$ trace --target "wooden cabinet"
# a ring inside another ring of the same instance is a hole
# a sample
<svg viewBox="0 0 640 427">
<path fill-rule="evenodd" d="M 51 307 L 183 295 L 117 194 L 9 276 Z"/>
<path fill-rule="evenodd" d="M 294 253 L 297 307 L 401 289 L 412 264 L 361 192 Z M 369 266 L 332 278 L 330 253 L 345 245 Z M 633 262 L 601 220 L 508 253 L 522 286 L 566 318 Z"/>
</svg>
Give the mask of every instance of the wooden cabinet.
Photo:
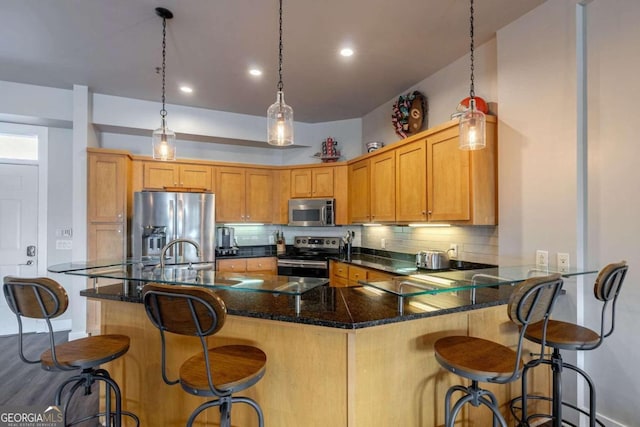
<svg viewBox="0 0 640 427">
<path fill-rule="evenodd" d="M 143 189 L 150 190 L 182 189 L 189 190 L 205 191 L 209 192 L 213 191 L 213 168 L 207 165 L 154 161 L 147 161 L 142 162 L 143 174 Z"/>
<path fill-rule="evenodd" d="M 427 221 L 427 193 L 426 189 L 427 183 L 427 159 L 426 140 L 422 139 L 402 146 L 395 150 L 396 169 L 395 170 L 395 197 L 396 221 L 400 222 Z"/>
<path fill-rule="evenodd" d="M 342 262 L 332 260 L 330 263 L 330 286 L 337 287 L 359 286 L 359 281 L 377 281 L 388 280 L 394 276 L 392 274 L 383 272 L 379 270 L 368 268 Z"/>
<path fill-rule="evenodd" d="M 348 195 L 349 217 L 350 223 L 367 223 L 371 221 L 370 194 L 370 172 L 369 159 L 365 159 L 356 162 L 349 165 L 348 174 Z"/>
<path fill-rule="evenodd" d="M 123 223 L 126 219 L 127 187 L 127 169 L 128 161 L 127 156 L 120 154 L 113 154 L 89 152 L 88 158 L 87 218 L 89 222 Z"/>
<path fill-rule="evenodd" d="M 370 158 L 370 192 L 371 214 L 371 222 L 393 222 L 396 218 L 396 189 L 395 185 L 396 177 L 396 166 L 395 151 L 388 151 Z"/>
<path fill-rule="evenodd" d="M 296 169 L 291 170 L 291 198 L 320 198 L 325 197 L 330 198 L 334 196 L 334 167 L 318 167 L 320 168 Z"/>
<path fill-rule="evenodd" d="M 131 196 L 130 185 L 131 161 L 128 155 L 114 150 L 99 150 L 88 149 L 87 161 L 87 260 L 125 259 L 127 255 L 127 220 L 131 215 Z M 88 299 L 86 330 L 89 334 L 100 334 L 100 304 Z M 103 280 L 98 284 L 110 284 Z"/>
<path fill-rule="evenodd" d="M 495 119 L 486 121 L 487 145 L 485 149 L 473 151 L 465 151 L 458 149 L 459 134 L 457 126 L 446 128 L 427 137 L 427 173 L 428 221 L 456 222 L 475 225 L 497 225 L 497 191 Z"/>
<path fill-rule="evenodd" d="M 216 222 L 248 222 L 269 223 L 273 221 L 274 213 L 277 208 L 274 204 L 273 189 L 273 172 L 268 169 L 260 169 L 233 167 L 218 167 L 216 177 L 217 188 L 216 193 Z"/>
<path fill-rule="evenodd" d="M 216 270 L 222 272 L 237 272 L 242 273 L 249 272 L 267 274 L 277 274 L 277 259 L 274 257 L 260 257 L 256 258 L 230 258 L 217 260 Z"/>
</svg>

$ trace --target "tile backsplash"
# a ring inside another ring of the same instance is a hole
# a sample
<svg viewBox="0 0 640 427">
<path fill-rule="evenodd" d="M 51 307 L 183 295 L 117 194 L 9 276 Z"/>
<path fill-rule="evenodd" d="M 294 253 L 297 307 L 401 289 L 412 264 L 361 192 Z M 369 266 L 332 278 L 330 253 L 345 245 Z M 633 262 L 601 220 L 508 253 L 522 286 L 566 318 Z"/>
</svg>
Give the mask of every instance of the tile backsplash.
<svg viewBox="0 0 640 427">
<path fill-rule="evenodd" d="M 413 254 L 421 250 L 433 249 L 446 251 L 451 243 L 458 244 L 458 259 L 468 261 L 495 264 L 498 258 L 498 226 L 483 226 L 465 227 L 461 226 L 439 227 L 377 226 L 372 227 L 356 226 L 321 227 L 293 227 L 273 225 L 234 225 L 235 235 L 240 246 L 268 245 L 274 243 L 270 239 L 278 229 L 284 232 L 286 244 L 292 244 L 294 236 L 315 236 L 342 237 L 348 229 L 355 231 L 354 246 L 375 249 L 385 249 L 389 251 Z M 382 248 L 382 239 L 384 239 L 384 248 Z"/>
</svg>

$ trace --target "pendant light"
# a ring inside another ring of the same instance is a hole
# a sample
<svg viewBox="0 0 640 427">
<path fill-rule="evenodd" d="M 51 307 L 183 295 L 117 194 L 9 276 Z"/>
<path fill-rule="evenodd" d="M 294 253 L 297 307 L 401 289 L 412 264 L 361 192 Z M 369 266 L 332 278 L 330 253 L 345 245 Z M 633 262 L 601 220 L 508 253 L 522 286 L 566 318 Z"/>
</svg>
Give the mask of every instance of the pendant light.
<svg viewBox="0 0 640 427">
<path fill-rule="evenodd" d="M 476 106 L 474 84 L 474 1 L 470 0 L 470 59 L 471 63 L 470 72 L 470 95 L 469 107 L 465 113 L 460 117 L 459 126 L 459 148 L 462 150 L 476 150 L 485 148 L 486 144 L 486 118 L 484 113 L 478 110 Z"/>
<path fill-rule="evenodd" d="M 170 10 L 160 7 L 154 9 L 156 14 L 162 18 L 163 31 L 162 50 L 162 108 L 160 112 L 161 118 L 161 127 L 155 130 L 152 135 L 153 155 L 153 159 L 168 161 L 176 159 L 176 133 L 167 127 L 166 120 L 167 112 L 165 108 L 165 91 L 166 69 L 166 19 L 173 19 L 173 14 Z"/>
<path fill-rule="evenodd" d="M 279 79 L 277 87 L 277 93 L 276 102 L 269 107 L 267 111 L 267 118 L 268 136 L 267 140 L 268 144 L 278 146 L 286 146 L 294 144 L 293 129 L 293 111 L 292 107 L 286 104 L 284 100 L 282 74 L 283 51 L 282 32 L 282 0 L 279 3 Z"/>
</svg>

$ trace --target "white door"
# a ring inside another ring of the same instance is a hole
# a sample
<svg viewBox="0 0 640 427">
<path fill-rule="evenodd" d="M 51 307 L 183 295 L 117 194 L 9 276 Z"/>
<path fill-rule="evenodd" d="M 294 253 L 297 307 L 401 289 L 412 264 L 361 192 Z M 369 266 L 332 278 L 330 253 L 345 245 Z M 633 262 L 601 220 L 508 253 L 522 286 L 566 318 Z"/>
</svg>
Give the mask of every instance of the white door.
<svg viewBox="0 0 640 427">
<path fill-rule="evenodd" d="M 0 278 L 10 275 L 25 277 L 33 277 L 37 276 L 38 254 L 37 242 L 38 234 L 38 166 L 21 164 L 0 164 Z M 3 294 L 0 303 L 0 336 L 17 333 L 18 329 L 15 316 L 8 306 Z M 24 326 L 25 331 L 32 331 L 36 329 L 36 321 L 25 321 Z"/>
</svg>

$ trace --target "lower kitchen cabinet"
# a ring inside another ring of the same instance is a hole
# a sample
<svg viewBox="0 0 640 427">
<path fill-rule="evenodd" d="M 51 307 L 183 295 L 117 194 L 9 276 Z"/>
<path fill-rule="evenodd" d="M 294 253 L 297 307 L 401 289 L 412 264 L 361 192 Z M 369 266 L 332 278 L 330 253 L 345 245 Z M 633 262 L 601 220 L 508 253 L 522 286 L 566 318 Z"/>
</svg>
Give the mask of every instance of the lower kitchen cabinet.
<svg viewBox="0 0 640 427">
<path fill-rule="evenodd" d="M 248 272 L 270 274 L 277 274 L 277 258 L 273 257 L 258 257 L 256 258 L 230 258 L 220 259 L 216 261 L 216 270 L 222 272 L 233 272 L 244 273 Z"/>
<path fill-rule="evenodd" d="M 383 272 L 379 270 L 363 267 L 347 263 L 332 260 L 330 263 L 330 286 L 337 287 L 359 286 L 359 281 L 378 281 L 389 280 L 395 275 Z"/>
</svg>

